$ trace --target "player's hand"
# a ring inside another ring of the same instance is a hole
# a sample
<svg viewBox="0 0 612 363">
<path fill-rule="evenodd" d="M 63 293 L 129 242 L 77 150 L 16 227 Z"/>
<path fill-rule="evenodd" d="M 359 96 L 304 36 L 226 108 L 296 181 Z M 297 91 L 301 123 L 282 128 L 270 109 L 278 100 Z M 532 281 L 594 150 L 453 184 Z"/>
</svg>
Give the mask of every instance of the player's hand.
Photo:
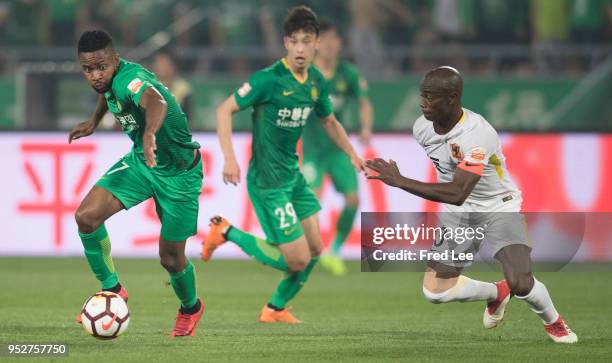
<svg viewBox="0 0 612 363">
<path fill-rule="evenodd" d="M 365 146 L 369 146 L 372 136 L 372 131 L 368 129 L 362 128 L 360 132 L 360 136 L 359 137 L 361 144 Z"/>
<path fill-rule="evenodd" d="M 145 133 L 143 136 L 143 152 L 145 159 L 146 165 L 151 168 L 155 167 L 157 165 L 156 160 L 156 153 L 155 155 L 156 147 L 156 139 L 154 134 L 150 133 Z"/>
<path fill-rule="evenodd" d="M 391 160 L 388 162 L 379 158 L 374 159 L 365 161 L 366 167 L 378 173 L 378 175 L 373 175 L 373 173 L 369 173 L 367 176 L 368 179 L 375 179 L 383 181 L 386 184 L 392 186 L 397 186 L 402 177 L 400 172 L 395 161 Z"/>
<path fill-rule="evenodd" d="M 83 122 L 82 122 L 73 127 L 69 134 L 69 144 L 74 140 L 91 135 L 94 131 L 96 127 L 96 123 L 92 120 L 88 120 Z"/>
<path fill-rule="evenodd" d="M 239 184 L 240 178 L 240 168 L 238 164 L 235 159 L 229 159 L 231 160 L 226 160 L 224 165 L 223 172 L 223 180 L 225 184 L 229 183 L 235 185 Z"/>
<path fill-rule="evenodd" d="M 351 158 L 351 162 L 354 167 L 359 171 L 357 172 L 366 172 L 364 160 L 362 159 L 358 156 L 357 155 L 353 155 Z"/>
</svg>

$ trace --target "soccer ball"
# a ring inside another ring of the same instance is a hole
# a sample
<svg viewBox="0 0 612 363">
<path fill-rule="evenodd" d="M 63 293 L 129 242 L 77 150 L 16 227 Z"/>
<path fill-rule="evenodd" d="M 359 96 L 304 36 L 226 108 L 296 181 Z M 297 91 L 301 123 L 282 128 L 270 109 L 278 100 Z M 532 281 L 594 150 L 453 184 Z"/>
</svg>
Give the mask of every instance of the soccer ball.
<svg viewBox="0 0 612 363">
<path fill-rule="evenodd" d="M 129 313 L 127 305 L 123 299 L 116 293 L 105 291 L 100 291 L 88 298 L 84 304 L 81 312 L 82 326 L 90 335 L 100 339 L 113 339 L 120 335 L 127 329 L 129 322 Z"/>
</svg>

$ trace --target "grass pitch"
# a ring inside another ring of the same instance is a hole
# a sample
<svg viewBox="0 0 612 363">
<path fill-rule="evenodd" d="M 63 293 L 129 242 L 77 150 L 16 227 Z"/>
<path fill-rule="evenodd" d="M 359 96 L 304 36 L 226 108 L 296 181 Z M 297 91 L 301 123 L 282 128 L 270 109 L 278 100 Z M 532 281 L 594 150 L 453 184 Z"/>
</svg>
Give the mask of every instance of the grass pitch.
<svg viewBox="0 0 612 363">
<path fill-rule="evenodd" d="M 69 357 L 53 358 L 58 362 L 109 361 L 169 361 L 177 363 L 195 361 L 413 361 L 418 362 L 449 361 L 608 361 L 612 355 L 612 335 L 610 331 L 612 315 L 612 271 L 539 273 L 537 277 L 547 285 L 558 309 L 579 337 L 580 343 L 570 346 L 559 346 L 549 341 L 538 318 L 516 299 L 510 302 L 504 324 L 494 330 L 484 330 L 481 321 L 484 304 L 476 303 L 433 305 L 424 300 L 421 293 L 421 273 L 360 273 L 358 263 L 351 263 L 349 276 L 334 278 L 317 266 L 305 288 L 293 303 L 293 313 L 305 323 L 298 326 L 266 325 L 257 322 L 258 313 L 271 294 L 281 274 L 251 261 L 213 261 L 205 265 L 196 262 L 199 293 L 205 300 L 205 313 L 195 338 L 174 339 L 169 336 L 179 304 L 167 282 L 167 275 L 156 260 L 115 259 L 115 264 L 121 280 L 129 291 L 131 319 L 129 328 L 120 338 L 110 341 L 100 341 L 87 335 L 74 319 L 83 302 L 98 286 L 84 259 L 41 259 L 1 258 L 0 266 L 0 343 L 28 343 L 64 342 L 69 344 Z M 500 280 L 500 275 L 492 272 L 471 273 L 467 276 L 490 281 Z M 40 362 L 52 358 L 34 358 Z"/>
</svg>

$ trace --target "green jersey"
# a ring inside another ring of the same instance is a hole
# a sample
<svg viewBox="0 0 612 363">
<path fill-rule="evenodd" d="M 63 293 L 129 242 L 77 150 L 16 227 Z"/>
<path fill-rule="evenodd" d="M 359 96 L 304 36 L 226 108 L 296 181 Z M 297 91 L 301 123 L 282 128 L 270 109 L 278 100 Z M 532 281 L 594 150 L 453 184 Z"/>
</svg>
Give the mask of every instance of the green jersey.
<svg viewBox="0 0 612 363">
<path fill-rule="evenodd" d="M 161 175 L 174 175 L 188 168 L 194 162 L 194 150 L 200 148 L 199 143 L 193 141 L 186 117 L 170 91 L 158 80 L 154 74 L 138 64 L 129 62 L 121 59 L 118 71 L 112 82 L 112 88 L 104 94 L 109 109 L 121 126 L 123 131 L 127 134 L 134 143 L 133 150 L 144 163 L 145 159 L 142 150 L 142 139 L 146 124 L 145 111 L 139 107 L 140 99 L 145 90 L 150 87 L 154 87 L 162 96 L 167 104 L 167 114 L 161 126 L 156 135 L 156 154 L 157 166 L 151 171 Z"/>
<path fill-rule="evenodd" d="M 255 73 L 234 94 L 237 103 L 241 110 L 253 106 L 252 118 L 253 125 L 252 155 L 249 166 L 248 180 L 261 188 L 274 188 L 288 185 L 296 181 L 299 173 L 298 157 L 296 153 L 296 145 L 311 114 L 321 118 L 329 116 L 333 111 L 325 79 L 318 69 L 311 65 L 308 69 L 306 78 L 301 82 L 291 71 L 286 61 L 282 59 L 269 67 Z"/>
<path fill-rule="evenodd" d="M 333 106 L 335 116 L 341 123 L 344 114 L 345 114 L 350 103 L 350 99 L 358 100 L 363 97 L 368 97 L 368 85 L 366 80 L 361 77 L 356 67 L 349 63 L 341 60 L 337 65 L 333 77 L 327 80 L 331 99 Z M 320 123 L 309 120 L 304 131 L 304 153 L 318 153 L 322 155 L 332 151 L 341 151 L 328 136 Z"/>
</svg>

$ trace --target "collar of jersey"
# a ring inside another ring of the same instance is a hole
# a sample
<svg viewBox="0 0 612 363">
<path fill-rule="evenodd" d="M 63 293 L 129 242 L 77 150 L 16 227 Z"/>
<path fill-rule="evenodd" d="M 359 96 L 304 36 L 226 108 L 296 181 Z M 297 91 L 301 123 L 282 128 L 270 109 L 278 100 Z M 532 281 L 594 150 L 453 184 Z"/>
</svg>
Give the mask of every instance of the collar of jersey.
<svg viewBox="0 0 612 363">
<path fill-rule="evenodd" d="M 308 69 L 305 77 L 302 81 L 299 76 L 295 73 L 293 71 L 290 67 L 285 58 L 282 58 L 281 61 L 282 63 L 285 67 L 292 75 L 298 83 L 303 84 L 308 80 Z"/>
</svg>

